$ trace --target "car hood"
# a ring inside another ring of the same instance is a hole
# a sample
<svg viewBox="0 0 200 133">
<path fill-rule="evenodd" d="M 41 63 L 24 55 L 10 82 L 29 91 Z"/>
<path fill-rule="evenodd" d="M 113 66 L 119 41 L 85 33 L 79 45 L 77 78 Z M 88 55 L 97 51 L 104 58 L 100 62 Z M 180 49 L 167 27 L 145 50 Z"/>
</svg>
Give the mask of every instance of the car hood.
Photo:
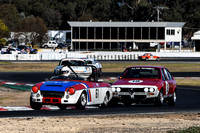
<svg viewBox="0 0 200 133">
<path fill-rule="evenodd" d="M 40 88 L 41 91 L 61 91 L 62 92 L 66 90 L 67 87 L 68 89 L 68 87 L 76 85 L 81 83 L 82 82 L 68 81 L 48 81 L 44 82 L 44 83 Z"/>
<path fill-rule="evenodd" d="M 146 79 L 142 78 L 138 79 L 134 78 L 127 78 L 123 79 L 120 79 L 118 80 L 114 83 L 111 85 L 157 85 L 160 80 L 161 79 Z"/>
</svg>

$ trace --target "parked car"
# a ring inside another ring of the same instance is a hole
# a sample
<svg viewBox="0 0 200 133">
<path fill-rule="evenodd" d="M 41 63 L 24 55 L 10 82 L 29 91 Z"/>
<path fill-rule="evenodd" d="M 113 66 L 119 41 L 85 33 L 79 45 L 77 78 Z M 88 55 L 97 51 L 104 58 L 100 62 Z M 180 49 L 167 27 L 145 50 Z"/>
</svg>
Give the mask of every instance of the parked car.
<svg viewBox="0 0 200 133">
<path fill-rule="evenodd" d="M 97 68 L 98 76 L 101 77 L 102 75 L 102 66 L 96 59 L 90 58 L 82 58 L 86 63 L 88 65 L 92 65 L 96 67 Z"/>
<path fill-rule="evenodd" d="M 1 48 L 1 54 L 19 54 L 20 53 L 17 49 L 12 47 L 11 48 L 10 47 L 8 51 L 8 46 L 4 46 L 6 47 Z"/>
<path fill-rule="evenodd" d="M 115 101 L 120 101 L 126 105 L 129 106 L 133 103 L 153 103 L 157 106 L 162 106 L 163 102 L 167 102 L 170 106 L 175 105 L 177 97 L 176 98 L 177 88 L 177 84 L 174 78 L 168 70 L 168 69 L 164 67 L 152 66 L 132 66 L 134 67 L 130 67 L 126 68 L 117 81 L 112 84 L 113 98 L 117 100 Z"/>
<path fill-rule="evenodd" d="M 55 48 L 59 46 L 57 42 L 55 41 L 48 41 L 48 42 L 43 44 L 42 47 L 47 48 Z"/>
<path fill-rule="evenodd" d="M 160 59 L 160 57 L 159 56 L 155 56 L 151 53 L 145 53 L 144 55 L 140 56 L 138 56 L 138 59 L 143 60 L 147 60 L 145 61 L 151 60 L 155 60 L 159 61 Z"/>
<path fill-rule="evenodd" d="M 63 67 L 60 72 L 61 72 L 59 75 L 53 76 L 50 80 L 43 82 L 38 83 L 33 86 L 31 91 L 30 102 L 30 107 L 36 110 L 40 110 L 42 107 L 42 105 L 46 105 L 48 104 L 57 106 L 61 109 L 66 109 L 68 105 L 69 106 L 74 106 L 78 109 L 84 109 L 86 105 L 99 105 L 100 108 L 103 108 L 107 106 L 112 97 L 112 91 L 111 86 L 109 83 L 97 82 L 92 81 L 94 82 L 84 80 L 84 78 L 78 76 L 70 65 L 69 68 Z M 75 73 L 72 76 L 71 73 Z M 78 67 L 82 67 L 80 66 L 75 66 Z"/>
<path fill-rule="evenodd" d="M 54 74 L 60 73 L 58 72 L 62 69 L 60 68 L 67 67 L 69 68 L 69 66 L 72 68 L 75 73 L 71 73 L 74 74 L 76 73 L 77 75 L 86 79 L 94 79 L 96 81 L 98 80 L 98 76 L 97 69 L 95 66 L 91 65 L 87 65 L 87 64 L 83 59 L 71 58 L 73 59 L 66 58 L 62 59 L 61 59 L 58 65 L 54 70 Z"/>
<path fill-rule="evenodd" d="M 15 48 L 19 51 L 21 51 L 21 53 L 28 53 L 29 52 L 31 54 L 37 54 L 38 50 L 36 49 L 34 49 L 30 46 L 23 45 L 19 45 Z"/>
</svg>

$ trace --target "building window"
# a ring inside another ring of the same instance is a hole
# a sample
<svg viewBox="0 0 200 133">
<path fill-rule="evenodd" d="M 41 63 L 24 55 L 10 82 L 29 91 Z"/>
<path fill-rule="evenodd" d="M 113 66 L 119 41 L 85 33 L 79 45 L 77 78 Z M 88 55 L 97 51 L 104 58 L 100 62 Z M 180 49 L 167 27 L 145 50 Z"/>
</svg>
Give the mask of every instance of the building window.
<svg viewBox="0 0 200 133">
<path fill-rule="evenodd" d="M 175 35 L 175 30 L 173 29 L 167 29 L 167 35 Z"/>
</svg>

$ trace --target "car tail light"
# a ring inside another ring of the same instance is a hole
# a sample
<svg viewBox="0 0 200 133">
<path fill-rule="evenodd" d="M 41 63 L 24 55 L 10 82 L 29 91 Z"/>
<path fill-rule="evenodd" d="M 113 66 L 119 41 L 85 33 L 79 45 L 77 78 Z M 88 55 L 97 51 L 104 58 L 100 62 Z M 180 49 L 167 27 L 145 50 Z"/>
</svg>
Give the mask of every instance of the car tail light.
<svg viewBox="0 0 200 133">
<path fill-rule="evenodd" d="M 32 89 L 33 92 L 36 93 L 38 92 L 39 88 L 37 86 L 33 86 Z"/>
<path fill-rule="evenodd" d="M 68 94 L 73 95 L 75 92 L 76 91 L 75 88 L 71 87 L 67 90 L 67 92 Z"/>
</svg>

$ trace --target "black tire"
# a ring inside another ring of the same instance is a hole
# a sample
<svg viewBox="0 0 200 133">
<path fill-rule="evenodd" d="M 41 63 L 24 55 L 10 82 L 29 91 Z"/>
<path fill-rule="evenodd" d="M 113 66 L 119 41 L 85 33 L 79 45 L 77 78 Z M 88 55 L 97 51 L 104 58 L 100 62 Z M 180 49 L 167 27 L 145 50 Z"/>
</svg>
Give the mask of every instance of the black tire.
<svg viewBox="0 0 200 133">
<path fill-rule="evenodd" d="M 157 58 L 156 61 L 159 61 L 160 59 L 161 58 Z"/>
<path fill-rule="evenodd" d="M 102 75 L 102 71 L 101 69 L 98 73 L 98 77 L 101 77 Z"/>
<path fill-rule="evenodd" d="M 66 110 L 67 106 L 68 105 L 58 105 L 58 108 L 61 110 Z"/>
<path fill-rule="evenodd" d="M 32 97 L 30 97 L 30 105 L 32 109 L 36 110 L 40 110 L 42 108 L 42 104 L 37 103 L 33 102 L 32 101 Z"/>
<path fill-rule="evenodd" d="M 45 44 L 44 48 L 48 48 L 47 44 L 46 46 Z"/>
<path fill-rule="evenodd" d="M 108 106 L 109 100 L 109 92 L 107 92 L 104 98 L 104 99 L 103 103 L 98 107 L 101 109 L 106 108 Z"/>
<path fill-rule="evenodd" d="M 146 58 L 144 59 L 147 61 L 150 59 Z"/>
<path fill-rule="evenodd" d="M 160 107 L 163 105 L 164 101 L 164 96 L 162 88 L 159 93 L 157 98 L 156 99 L 154 103 L 155 106 Z"/>
<path fill-rule="evenodd" d="M 85 107 L 87 103 L 87 96 L 85 92 L 83 92 L 80 96 L 78 100 L 78 101 L 75 106 L 77 110 L 78 109 L 81 110 L 85 109 Z"/>
<path fill-rule="evenodd" d="M 176 98 L 177 100 L 176 96 L 176 92 L 175 90 L 171 98 L 169 99 L 168 104 L 170 106 L 174 106 L 176 102 Z"/>
</svg>

